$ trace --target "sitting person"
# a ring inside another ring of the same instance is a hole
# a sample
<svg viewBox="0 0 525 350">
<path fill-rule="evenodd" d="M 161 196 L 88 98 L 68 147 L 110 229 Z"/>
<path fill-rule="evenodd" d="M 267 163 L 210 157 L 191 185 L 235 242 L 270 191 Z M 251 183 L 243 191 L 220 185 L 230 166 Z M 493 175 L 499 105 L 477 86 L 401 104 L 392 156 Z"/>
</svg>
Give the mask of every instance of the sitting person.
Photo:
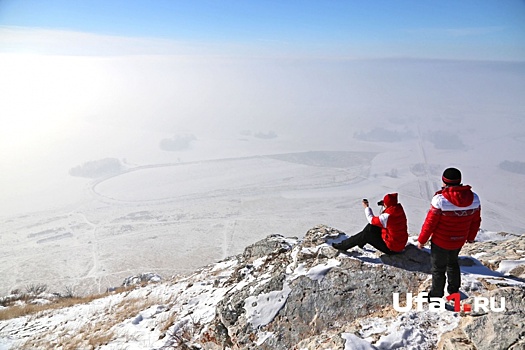
<svg viewBox="0 0 525 350">
<path fill-rule="evenodd" d="M 383 210 L 379 216 L 375 216 L 366 199 L 364 199 L 362 203 L 365 208 L 365 214 L 369 223 L 362 231 L 346 239 L 340 243 L 335 243 L 331 245 L 338 250 L 347 250 L 355 246 L 362 248 L 368 243 L 385 254 L 395 254 L 403 251 L 408 240 L 407 223 L 406 215 L 402 206 L 398 201 L 398 193 L 386 194 L 383 200 L 377 204 L 383 206 Z"/>
</svg>

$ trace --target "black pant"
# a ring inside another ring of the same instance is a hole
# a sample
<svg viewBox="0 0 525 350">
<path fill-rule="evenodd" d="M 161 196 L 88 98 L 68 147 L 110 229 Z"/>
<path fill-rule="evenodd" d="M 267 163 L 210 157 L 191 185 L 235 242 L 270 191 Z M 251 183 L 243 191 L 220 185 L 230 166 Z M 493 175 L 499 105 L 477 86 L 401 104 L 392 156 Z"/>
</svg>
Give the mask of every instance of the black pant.
<svg viewBox="0 0 525 350">
<path fill-rule="evenodd" d="M 432 285 L 429 297 L 443 297 L 446 278 L 448 279 L 448 283 L 447 290 L 449 294 L 458 293 L 461 281 L 460 269 L 458 260 L 458 256 L 461 248 L 453 250 L 448 250 L 431 243 L 431 261 Z"/>
<path fill-rule="evenodd" d="M 340 243 L 336 248 L 346 250 L 356 246 L 362 248 L 367 244 L 371 245 L 382 252 L 386 254 L 395 254 L 395 252 L 391 251 L 387 246 L 383 240 L 381 234 L 383 230 L 379 227 L 374 225 L 368 224 L 362 231 L 348 238 Z"/>
</svg>

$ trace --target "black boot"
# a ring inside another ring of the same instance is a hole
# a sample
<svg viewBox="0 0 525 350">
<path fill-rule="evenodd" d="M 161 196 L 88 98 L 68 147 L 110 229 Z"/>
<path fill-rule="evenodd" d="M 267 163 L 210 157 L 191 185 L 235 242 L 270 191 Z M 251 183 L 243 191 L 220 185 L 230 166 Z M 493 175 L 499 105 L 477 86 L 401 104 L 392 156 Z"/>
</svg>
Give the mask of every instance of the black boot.
<svg viewBox="0 0 525 350">
<path fill-rule="evenodd" d="M 332 247 L 339 250 L 348 250 L 346 249 L 345 249 L 344 245 L 341 241 L 341 243 L 334 243 L 333 242 Z"/>
</svg>

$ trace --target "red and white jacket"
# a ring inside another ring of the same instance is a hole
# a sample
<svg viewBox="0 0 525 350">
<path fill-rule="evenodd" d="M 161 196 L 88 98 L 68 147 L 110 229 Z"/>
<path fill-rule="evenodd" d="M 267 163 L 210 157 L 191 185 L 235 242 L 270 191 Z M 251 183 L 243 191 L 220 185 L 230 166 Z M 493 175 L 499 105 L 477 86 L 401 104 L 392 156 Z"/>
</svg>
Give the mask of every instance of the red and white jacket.
<svg viewBox="0 0 525 350">
<path fill-rule="evenodd" d="M 378 216 L 374 216 L 372 209 L 369 207 L 365 207 L 365 214 L 369 223 L 382 228 L 382 238 L 389 249 L 395 252 L 399 252 L 403 251 L 406 245 L 408 238 L 407 219 L 403 208 L 401 204 L 397 202 L 397 193 L 392 193 L 385 196 L 384 201 L 387 206 L 383 212 Z"/>
<path fill-rule="evenodd" d="M 430 209 L 427 215 L 418 239 L 421 244 L 425 244 L 430 238 L 434 244 L 444 249 L 452 250 L 461 248 L 467 240 L 472 241 L 474 240 L 480 227 L 481 221 L 481 209 L 479 197 L 471 190 L 471 186 L 466 185 L 464 186 L 449 186 L 440 191 L 436 192 L 432 200 Z"/>
</svg>

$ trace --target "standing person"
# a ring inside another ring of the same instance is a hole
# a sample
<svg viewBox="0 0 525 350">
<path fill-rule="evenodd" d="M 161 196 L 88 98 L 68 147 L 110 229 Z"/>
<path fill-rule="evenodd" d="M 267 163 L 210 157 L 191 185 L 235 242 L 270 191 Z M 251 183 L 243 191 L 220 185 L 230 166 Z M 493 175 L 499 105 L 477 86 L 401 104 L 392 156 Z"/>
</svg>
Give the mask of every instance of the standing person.
<svg viewBox="0 0 525 350">
<path fill-rule="evenodd" d="M 366 199 L 364 199 L 362 203 L 365 209 L 365 214 L 369 223 L 365 227 L 362 231 L 340 243 L 334 243 L 332 246 L 337 249 L 346 250 L 356 246 L 363 248 L 367 243 L 386 254 L 391 254 L 398 253 L 404 250 L 408 239 L 407 224 L 406 216 L 403 207 L 398 201 L 398 193 L 392 193 L 384 196 L 384 199 L 378 203 L 385 208 L 379 216 L 375 216 Z"/>
<path fill-rule="evenodd" d="M 418 248 L 422 249 L 429 239 L 431 239 L 431 258 L 432 286 L 428 297 L 443 297 L 446 278 L 448 282 L 447 290 L 449 294 L 458 293 L 461 283 L 461 278 L 458 260 L 458 255 L 465 242 L 473 242 L 480 227 L 481 219 L 481 210 L 479 196 L 471 190 L 471 186 L 461 184 L 461 171 L 455 168 L 448 168 L 443 172 L 442 179 L 443 185 L 442 190 L 438 191 L 432 199 L 430 209 L 427 215 L 418 239 Z"/>
</svg>

